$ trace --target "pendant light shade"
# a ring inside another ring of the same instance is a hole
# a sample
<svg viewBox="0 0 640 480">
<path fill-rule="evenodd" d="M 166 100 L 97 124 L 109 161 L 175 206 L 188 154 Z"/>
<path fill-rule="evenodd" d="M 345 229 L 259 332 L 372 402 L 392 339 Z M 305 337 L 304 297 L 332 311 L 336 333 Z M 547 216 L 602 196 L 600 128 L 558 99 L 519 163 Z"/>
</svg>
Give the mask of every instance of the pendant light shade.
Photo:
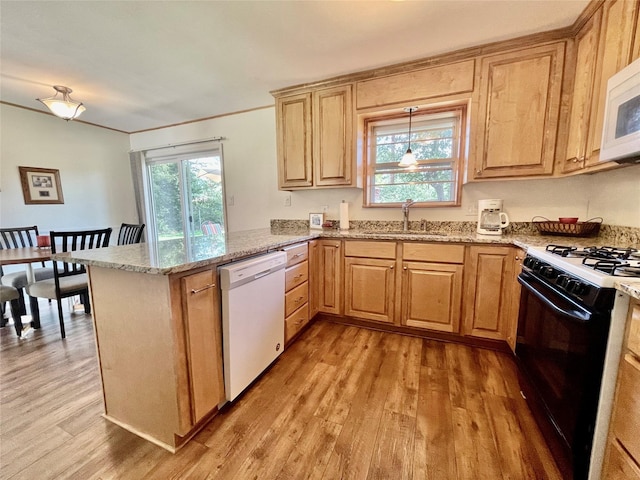
<svg viewBox="0 0 640 480">
<path fill-rule="evenodd" d="M 399 167 L 413 167 L 418 164 L 416 158 L 411 149 L 411 137 L 412 117 L 412 113 L 420 107 L 414 106 L 416 107 L 408 107 L 403 110 L 409 113 L 409 131 L 408 148 L 406 152 L 403 156 L 399 163 Z"/>
<path fill-rule="evenodd" d="M 82 103 L 75 101 L 70 98 L 71 89 L 67 87 L 57 85 L 53 87 L 56 91 L 56 94 L 52 97 L 37 100 L 44 104 L 53 114 L 63 119 L 68 121 L 76 118 L 86 110 L 86 109 Z"/>
</svg>

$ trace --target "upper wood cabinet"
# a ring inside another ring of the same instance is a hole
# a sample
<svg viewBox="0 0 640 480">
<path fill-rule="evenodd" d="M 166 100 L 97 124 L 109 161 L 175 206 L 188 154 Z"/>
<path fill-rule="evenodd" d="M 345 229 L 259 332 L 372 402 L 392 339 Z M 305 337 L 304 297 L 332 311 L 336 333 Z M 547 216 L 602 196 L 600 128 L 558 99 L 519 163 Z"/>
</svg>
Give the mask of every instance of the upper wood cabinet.
<svg viewBox="0 0 640 480">
<path fill-rule="evenodd" d="M 344 85 L 295 95 L 276 97 L 276 112 L 279 189 L 288 190 L 321 187 L 354 186 L 357 182 L 355 167 L 352 85 Z"/>
<path fill-rule="evenodd" d="M 564 61 L 565 41 L 488 56 L 481 58 L 479 87 L 476 93 L 478 105 L 471 131 L 472 145 L 469 178 L 476 179 L 523 176 L 550 175 L 553 171 Z"/>
<path fill-rule="evenodd" d="M 512 323 L 513 307 L 511 302 L 514 294 L 514 278 L 513 271 L 515 264 L 515 249 L 510 247 L 484 246 L 470 246 L 468 256 L 464 298 L 465 308 L 464 335 L 500 340 L 505 340 L 507 336 L 507 329 Z"/>
<path fill-rule="evenodd" d="M 576 61 L 572 100 L 569 121 L 569 130 L 566 157 L 563 167 L 565 173 L 592 167 L 598 165 L 603 126 L 608 79 L 631 62 L 632 54 L 632 42 L 639 1 L 611 0 L 603 4 L 584 25 L 578 33 L 575 40 Z M 614 163 L 608 162 L 604 167 L 615 167 Z"/>
</svg>

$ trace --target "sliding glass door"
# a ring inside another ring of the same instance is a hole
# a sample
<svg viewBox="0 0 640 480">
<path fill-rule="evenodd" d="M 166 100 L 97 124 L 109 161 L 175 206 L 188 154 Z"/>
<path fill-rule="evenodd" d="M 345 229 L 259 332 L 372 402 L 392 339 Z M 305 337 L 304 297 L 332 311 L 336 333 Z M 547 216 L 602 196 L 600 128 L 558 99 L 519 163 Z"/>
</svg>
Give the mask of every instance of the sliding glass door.
<svg viewBox="0 0 640 480">
<path fill-rule="evenodd" d="M 184 239 L 187 245 L 193 244 L 190 240 L 195 237 L 221 235 L 225 230 L 225 217 L 222 160 L 221 149 L 166 155 L 150 152 L 146 153 L 147 175 L 148 180 L 147 201 L 149 208 L 149 219 L 151 234 L 154 240 L 161 242 L 167 240 Z"/>
</svg>

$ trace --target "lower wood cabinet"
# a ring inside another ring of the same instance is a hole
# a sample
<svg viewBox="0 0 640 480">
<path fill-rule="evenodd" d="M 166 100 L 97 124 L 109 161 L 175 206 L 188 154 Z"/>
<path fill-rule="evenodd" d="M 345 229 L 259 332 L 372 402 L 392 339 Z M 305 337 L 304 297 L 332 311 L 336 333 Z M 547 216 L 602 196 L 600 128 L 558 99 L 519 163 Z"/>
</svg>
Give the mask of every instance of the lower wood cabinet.
<svg viewBox="0 0 640 480">
<path fill-rule="evenodd" d="M 342 241 L 338 240 L 323 239 L 318 241 L 318 273 L 317 277 L 318 281 L 317 289 L 318 295 L 318 310 L 320 312 L 338 315 L 342 314 Z"/>
<path fill-rule="evenodd" d="M 403 325 L 453 333 L 458 333 L 460 324 L 463 274 L 463 265 L 434 263 L 412 262 L 404 262 L 402 278 L 402 310 L 401 321 Z"/>
<path fill-rule="evenodd" d="M 308 244 L 306 243 L 297 244 L 286 247 L 282 250 L 287 253 L 287 261 L 285 273 L 285 317 L 284 321 L 285 337 L 285 344 L 288 344 L 301 330 L 309 322 L 309 253 Z"/>
<path fill-rule="evenodd" d="M 344 315 L 371 320 L 393 323 L 394 319 L 395 275 L 395 260 L 368 258 L 346 257 L 344 263 L 344 278 L 345 304 Z"/>
<path fill-rule="evenodd" d="M 313 240 L 308 243 L 309 254 L 308 258 L 309 270 L 309 319 L 312 319 L 319 311 L 319 269 L 320 253 L 319 240 Z"/>
<path fill-rule="evenodd" d="M 603 480 L 640 479 L 640 414 L 640 301 L 632 299 L 630 303 L 626 329 L 626 340 L 623 346 L 623 355 L 620 361 L 620 365 L 609 432 L 609 436 L 602 475 Z"/>
<path fill-rule="evenodd" d="M 513 247 L 481 246 L 470 246 L 467 253 L 465 291 L 464 297 L 465 311 L 463 333 L 467 335 L 490 339 L 505 340 L 507 336 L 507 328 L 511 323 L 511 317 L 513 313 L 514 279 L 515 253 Z"/>
<path fill-rule="evenodd" d="M 93 312 L 106 418 L 126 429 L 171 451 L 175 451 L 203 426 L 225 400 L 222 367 L 222 348 L 219 293 L 215 266 L 173 275 L 150 274 L 90 266 L 88 270 L 91 284 Z"/>
</svg>

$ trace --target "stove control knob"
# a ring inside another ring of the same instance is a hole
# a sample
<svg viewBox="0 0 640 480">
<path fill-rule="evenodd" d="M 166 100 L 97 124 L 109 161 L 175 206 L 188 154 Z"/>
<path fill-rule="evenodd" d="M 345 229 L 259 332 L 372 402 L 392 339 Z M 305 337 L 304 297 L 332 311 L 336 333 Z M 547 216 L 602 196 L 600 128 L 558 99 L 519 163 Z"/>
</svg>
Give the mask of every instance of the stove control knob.
<svg viewBox="0 0 640 480">
<path fill-rule="evenodd" d="M 574 293 L 580 295 L 584 295 L 588 293 L 589 291 L 589 286 L 586 284 L 578 282 L 575 288 L 574 289 Z"/>
<path fill-rule="evenodd" d="M 546 278 L 551 279 L 556 278 L 558 275 L 557 271 L 552 267 L 551 266 L 547 266 L 541 269 L 541 275 Z"/>
<path fill-rule="evenodd" d="M 525 258 L 524 262 L 523 262 L 526 267 L 531 268 L 535 262 L 535 258 L 529 256 Z"/>
<path fill-rule="evenodd" d="M 556 280 L 556 284 L 560 286 L 561 287 L 565 287 L 569 281 L 569 277 L 568 276 L 564 274 L 561 274 L 557 276 Z"/>
</svg>

